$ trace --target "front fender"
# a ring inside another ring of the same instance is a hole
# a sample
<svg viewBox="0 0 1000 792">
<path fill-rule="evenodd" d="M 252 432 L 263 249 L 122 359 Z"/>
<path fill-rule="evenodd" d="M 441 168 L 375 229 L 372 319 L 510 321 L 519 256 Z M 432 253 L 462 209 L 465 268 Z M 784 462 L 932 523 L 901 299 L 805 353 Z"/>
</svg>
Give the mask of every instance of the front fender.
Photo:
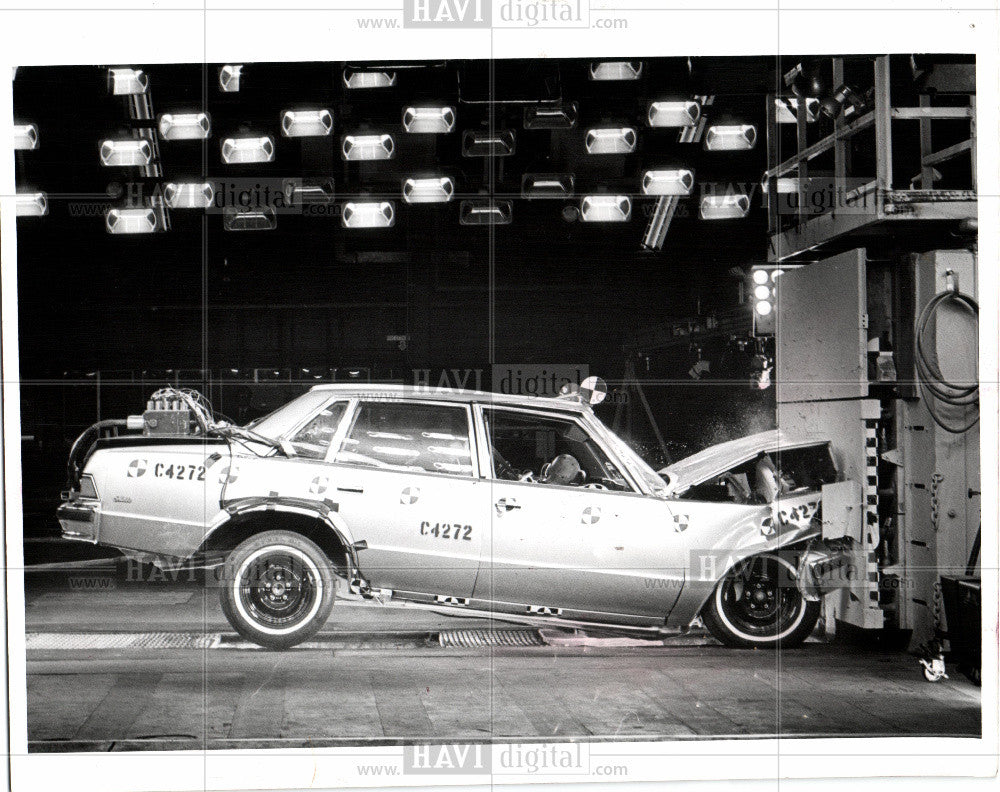
<svg viewBox="0 0 1000 792">
<path fill-rule="evenodd" d="M 688 545 L 685 584 L 667 622 L 668 626 L 686 626 L 699 614 L 718 583 L 740 562 L 752 556 L 802 544 L 821 535 L 819 525 L 783 522 L 769 507 L 748 508 L 738 519 L 715 519 L 705 530 L 695 530 L 696 517 L 691 515 L 691 535 Z M 705 508 L 713 504 L 696 504 Z"/>
</svg>

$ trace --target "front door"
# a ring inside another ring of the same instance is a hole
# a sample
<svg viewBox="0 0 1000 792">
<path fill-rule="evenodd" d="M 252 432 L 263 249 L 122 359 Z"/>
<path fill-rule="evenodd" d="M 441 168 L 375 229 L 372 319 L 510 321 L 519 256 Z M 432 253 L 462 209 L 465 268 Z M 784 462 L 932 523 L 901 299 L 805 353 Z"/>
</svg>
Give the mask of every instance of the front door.
<svg viewBox="0 0 1000 792">
<path fill-rule="evenodd" d="M 509 408 L 482 408 L 483 425 L 490 456 L 490 492 L 492 535 L 474 597 L 519 609 L 575 618 L 616 621 L 616 615 L 639 615 L 658 622 L 666 617 L 679 593 L 684 577 L 683 563 L 673 547 L 678 539 L 667 502 L 641 493 L 576 417 Z"/>
</svg>

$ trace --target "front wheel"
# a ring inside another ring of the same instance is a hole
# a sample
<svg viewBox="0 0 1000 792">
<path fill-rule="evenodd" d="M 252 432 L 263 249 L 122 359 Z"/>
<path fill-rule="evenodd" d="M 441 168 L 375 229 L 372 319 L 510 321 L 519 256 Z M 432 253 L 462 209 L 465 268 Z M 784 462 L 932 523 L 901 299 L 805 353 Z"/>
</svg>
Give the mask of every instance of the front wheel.
<svg viewBox="0 0 1000 792">
<path fill-rule="evenodd" d="M 702 612 L 704 622 L 709 631 L 719 640 L 729 646 L 749 648 L 790 647 L 800 645 L 814 628 L 820 615 L 820 602 L 808 601 L 803 598 L 796 585 L 797 571 L 792 562 L 775 554 L 762 554 L 745 560 L 736 565 L 717 586 Z"/>
<path fill-rule="evenodd" d="M 334 603 L 335 581 L 329 559 L 315 543 L 296 533 L 275 530 L 257 534 L 238 545 L 226 559 L 220 593 L 222 608 L 229 622 L 240 635 L 267 648 L 286 649 L 312 637 L 326 622 Z"/>
</svg>

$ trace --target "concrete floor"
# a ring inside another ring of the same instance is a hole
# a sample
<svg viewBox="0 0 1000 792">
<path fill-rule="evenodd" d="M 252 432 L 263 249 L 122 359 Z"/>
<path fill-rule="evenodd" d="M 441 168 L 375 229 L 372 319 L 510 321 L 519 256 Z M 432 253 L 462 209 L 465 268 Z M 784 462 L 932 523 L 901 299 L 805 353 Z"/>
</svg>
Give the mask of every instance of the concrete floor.
<svg viewBox="0 0 1000 792">
<path fill-rule="evenodd" d="M 442 648 L 433 636 L 458 628 L 489 629 L 489 622 L 443 616 L 414 608 L 341 601 L 315 647 L 274 653 L 237 644 L 222 615 L 214 592 L 192 581 L 169 583 L 127 582 L 105 575 L 100 588 L 83 588 L 64 573 L 26 574 L 28 649 L 28 732 L 31 751 L 270 747 L 421 740 L 466 741 L 568 738 L 613 739 L 786 736 L 980 735 L 980 691 L 958 674 L 936 684 L 926 684 L 913 657 L 818 642 L 778 653 L 726 649 L 702 634 L 653 645 L 620 646 L 597 640 L 581 646 Z M 96 648 L 102 635 L 139 632 L 192 636 L 224 633 L 216 649 Z"/>
</svg>

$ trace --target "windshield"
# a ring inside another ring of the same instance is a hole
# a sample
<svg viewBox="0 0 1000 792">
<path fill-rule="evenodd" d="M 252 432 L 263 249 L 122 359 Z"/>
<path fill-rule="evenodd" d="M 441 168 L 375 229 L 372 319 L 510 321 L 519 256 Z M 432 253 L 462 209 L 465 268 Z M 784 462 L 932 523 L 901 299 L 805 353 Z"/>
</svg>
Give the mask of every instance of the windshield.
<svg viewBox="0 0 1000 792">
<path fill-rule="evenodd" d="M 650 490 L 658 494 L 664 492 L 666 488 L 666 481 L 634 451 L 629 445 L 612 431 L 595 415 L 591 415 L 590 419 L 601 428 L 603 437 L 610 443 L 637 477 L 639 477 Z"/>
<path fill-rule="evenodd" d="M 284 436 L 332 398 L 333 394 L 328 391 L 320 390 L 312 390 L 305 393 L 269 414 L 246 426 L 261 436 L 271 438 L 276 438 Z"/>
</svg>

